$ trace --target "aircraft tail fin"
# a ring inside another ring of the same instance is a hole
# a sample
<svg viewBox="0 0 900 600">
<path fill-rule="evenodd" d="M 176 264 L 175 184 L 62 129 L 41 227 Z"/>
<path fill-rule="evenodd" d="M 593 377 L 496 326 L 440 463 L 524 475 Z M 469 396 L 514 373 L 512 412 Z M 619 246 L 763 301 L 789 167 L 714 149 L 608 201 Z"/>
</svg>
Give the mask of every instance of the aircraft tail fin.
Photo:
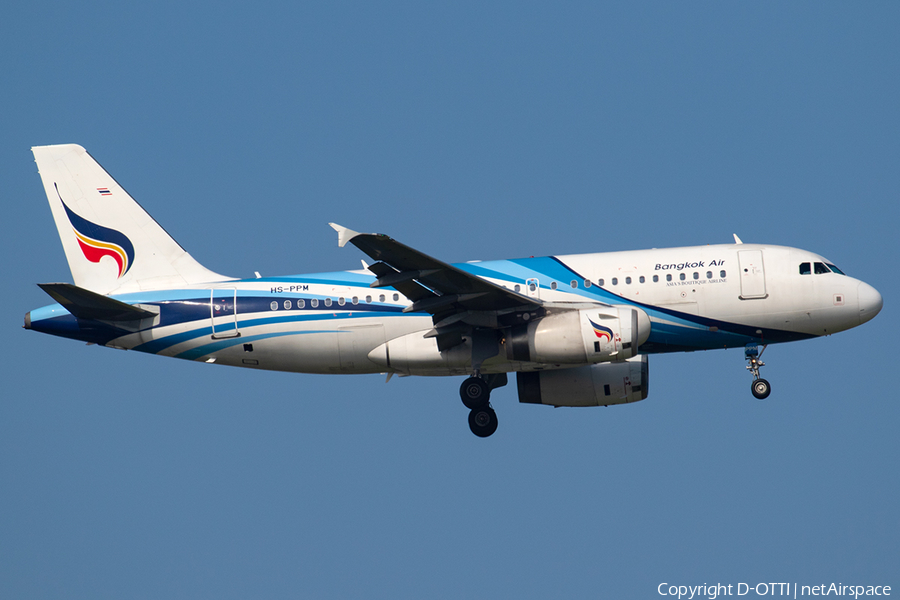
<svg viewBox="0 0 900 600">
<path fill-rule="evenodd" d="M 33 152 L 74 281 L 76 286 L 99 294 L 120 293 L 176 287 L 184 285 L 223 281 L 232 279 L 206 269 L 194 259 L 78 144 L 32 147 Z"/>
</svg>

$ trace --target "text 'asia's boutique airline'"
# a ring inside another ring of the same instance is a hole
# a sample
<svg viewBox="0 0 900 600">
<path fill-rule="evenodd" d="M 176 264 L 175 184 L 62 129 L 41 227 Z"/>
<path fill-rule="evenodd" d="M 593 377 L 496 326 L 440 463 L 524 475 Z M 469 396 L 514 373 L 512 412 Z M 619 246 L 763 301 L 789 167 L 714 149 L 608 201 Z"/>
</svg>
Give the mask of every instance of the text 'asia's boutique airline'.
<svg viewBox="0 0 900 600">
<path fill-rule="evenodd" d="M 207 363 L 303 373 L 467 376 L 459 390 L 473 433 L 484 438 L 496 431 L 497 417 L 489 402 L 491 390 L 508 384 L 508 373 L 516 373 L 519 402 L 557 406 L 602 406 L 640 401 L 648 396 L 648 354 L 743 347 L 753 378 L 751 391 L 758 399 L 768 396 L 771 386 L 759 376 L 760 354 L 766 345 L 828 335 L 863 324 L 879 313 L 883 298 L 872 286 L 842 273 L 832 262 L 816 254 L 795 248 L 740 243 L 733 244 L 447 264 L 381 234 L 362 234 L 332 223 L 341 246 L 351 243 L 375 261 L 364 270 L 236 280 L 200 266 L 80 145 L 57 145 L 32 148 L 75 283 L 39 284 L 57 303 L 26 314 L 25 328 L 86 342 Z"/>
</svg>

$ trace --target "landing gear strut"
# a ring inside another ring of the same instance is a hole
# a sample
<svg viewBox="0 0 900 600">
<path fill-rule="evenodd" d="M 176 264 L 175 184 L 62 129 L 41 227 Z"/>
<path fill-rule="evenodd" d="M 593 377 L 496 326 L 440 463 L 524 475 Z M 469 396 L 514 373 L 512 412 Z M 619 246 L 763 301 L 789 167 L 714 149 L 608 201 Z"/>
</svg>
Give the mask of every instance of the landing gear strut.
<svg viewBox="0 0 900 600">
<path fill-rule="evenodd" d="M 751 391 L 754 397 L 758 399 L 764 399 L 770 395 L 771 387 L 768 381 L 760 377 L 759 369 L 766 364 L 759 359 L 767 346 L 763 345 L 761 351 L 759 346 L 749 345 L 745 348 L 745 357 L 749 363 L 746 368 L 753 374 L 754 380 L 751 385 Z"/>
<path fill-rule="evenodd" d="M 508 380 L 507 375 L 504 373 L 482 377 L 478 375 L 465 379 L 460 388 L 460 396 L 463 403 L 470 411 L 468 420 L 471 431 L 477 436 L 484 438 L 490 436 L 496 431 L 498 423 L 497 415 L 489 403 L 491 390 L 506 385 Z"/>
</svg>

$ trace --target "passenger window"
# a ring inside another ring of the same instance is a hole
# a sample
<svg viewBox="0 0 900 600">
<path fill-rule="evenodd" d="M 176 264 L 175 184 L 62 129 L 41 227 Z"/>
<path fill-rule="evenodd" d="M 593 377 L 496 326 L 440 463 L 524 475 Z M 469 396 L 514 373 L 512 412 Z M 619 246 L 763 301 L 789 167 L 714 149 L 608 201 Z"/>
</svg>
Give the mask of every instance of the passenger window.
<svg viewBox="0 0 900 600">
<path fill-rule="evenodd" d="M 312 308 L 314 308 L 318 307 L 319 302 L 318 299 L 311 299 L 310 303 Z"/>
<path fill-rule="evenodd" d="M 814 274 L 824 274 L 830 272 L 825 264 L 820 262 L 814 262 Z"/>
<path fill-rule="evenodd" d="M 573 289 L 577 289 L 578 287 L 578 283 L 576 280 L 572 280 L 570 283 L 570 284 Z"/>
<path fill-rule="evenodd" d="M 379 299 L 378 301 L 382 303 L 385 302 L 385 296 L 386 295 L 383 294 L 379 295 Z"/>
<path fill-rule="evenodd" d="M 679 274 L 679 278 L 682 282 L 683 281 L 686 279 L 686 274 L 683 272 Z"/>
<path fill-rule="evenodd" d="M 343 297 L 339 297 L 338 302 L 339 306 L 344 306 L 345 304 L 345 300 Z"/>
<path fill-rule="evenodd" d="M 598 280 L 598 284 L 601 288 L 602 287 L 605 285 L 605 280 L 601 278 L 601 279 Z"/>
<path fill-rule="evenodd" d="M 519 292 L 521 291 L 521 286 L 518 284 L 517 283 L 514 287 L 514 291 L 518 293 Z"/>
<path fill-rule="evenodd" d="M 654 275 L 653 278 L 653 282 L 656 283 L 660 280 L 659 279 L 658 275 Z"/>
<path fill-rule="evenodd" d="M 639 281 L 641 284 L 645 283 L 645 278 L 644 276 L 640 276 Z"/>
<path fill-rule="evenodd" d="M 625 283 L 629 285 L 632 283 L 632 279 L 629 275 L 629 277 L 626 277 L 625 282 Z"/>
<path fill-rule="evenodd" d="M 278 305 L 277 301 L 272 301 L 270 305 L 270 309 L 274 311 L 278 309 Z"/>
<path fill-rule="evenodd" d="M 551 282 L 550 288 L 552 289 L 550 290 L 556 290 L 558 286 L 557 287 L 557 283 L 554 281 L 555 282 Z"/>
<path fill-rule="evenodd" d="M 359 301 L 358 297 L 354 296 L 351 300 L 353 305 L 358 305 Z"/>
<path fill-rule="evenodd" d="M 666 280 L 667 282 L 671 282 L 672 280 L 672 276 L 671 274 L 667 274 L 666 276 Z"/>
<path fill-rule="evenodd" d="M 395 293 L 393 295 L 393 300 L 395 301 L 399 301 L 399 294 Z"/>
<path fill-rule="evenodd" d="M 693 278 L 694 280 L 698 280 L 699 278 L 699 274 L 698 272 L 694 272 L 693 274 Z"/>
<path fill-rule="evenodd" d="M 808 262 L 800 263 L 799 272 L 802 275 L 807 275 L 811 274 L 811 264 Z"/>
<path fill-rule="evenodd" d="M 706 276 L 707 279 L 712 279 L 713 275 L 711 271 L 707 271 Z"/>
<path fill-rule="evenodd" d="M 371 303 L 372 301 L 372 297 L 371 295 L 367 295 L 365 299 L 366 304 L 367 303 Z"/>
<path fill-rule="evenodd" d="M 611 282 L 614 286 L 618 284 L 618 279 L 616 278 L 612 278 Z"/>
<path fill-rule="evenodd" d="M 332 301 L 331 298 L 325 298 L 324 303 L 326 307 L 330 307 L 332 305 Z"/>
<path fill-rule="evenodd" d="M 590 280 L 586 279 L 584 281 L 584 287 L 586 288 L 590 288 L 592 284 Z"/>
<path fill-rule="evenodd" d="M 841 270 L 834 265 L 830 263 L 826 263 L 826 264 L 831 271 L 838 274 L 845 275 Z"/>
<path fill-rule="evenodd" d="M 720 278 L 726 278 L 726 272 L 725 270 L 721 270 L 720 273 Z"/>
<path fill-rule="evenodd" d="M 301 309 L 304 308 L 305 308 L 305 300 L 303 299 L 298 299 L 297 302 L 297 307 Z"/>
<path fill-rule="evenodd" d="M 283 304 L 285 309 L 288 310 L 292 308 L 292 301 L 290 300 L 285 300 Z"/>
</svg>

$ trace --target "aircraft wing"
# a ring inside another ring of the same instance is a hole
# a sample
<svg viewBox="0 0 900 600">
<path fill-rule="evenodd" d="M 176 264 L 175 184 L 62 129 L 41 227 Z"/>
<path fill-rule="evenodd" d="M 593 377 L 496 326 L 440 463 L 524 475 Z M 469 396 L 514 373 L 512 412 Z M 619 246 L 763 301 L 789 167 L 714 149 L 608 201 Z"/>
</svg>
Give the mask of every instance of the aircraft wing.
<svg viewBox="0 0 900 600">
<path fill-rule="evenodd" d="M 471 313 L 513 313 L 521 311 L 527 312 L 542 309 L 541 301 L 488 281 L 425 254 L 382 234 L 362 234 L 332 223 L 331 227 L 338 231 L 340 247 L 350 242 L 378 262 L 368 267 L 379 279 L 371 284 L 372 288 L 392 286 L 414 302 L 404 312 L 427 312 L 432 314 L 437 328 L 448 321 L 473 321 Z M 480 319 L 479 326 L 491 326 L 486 320 Z"/>
</svg>

